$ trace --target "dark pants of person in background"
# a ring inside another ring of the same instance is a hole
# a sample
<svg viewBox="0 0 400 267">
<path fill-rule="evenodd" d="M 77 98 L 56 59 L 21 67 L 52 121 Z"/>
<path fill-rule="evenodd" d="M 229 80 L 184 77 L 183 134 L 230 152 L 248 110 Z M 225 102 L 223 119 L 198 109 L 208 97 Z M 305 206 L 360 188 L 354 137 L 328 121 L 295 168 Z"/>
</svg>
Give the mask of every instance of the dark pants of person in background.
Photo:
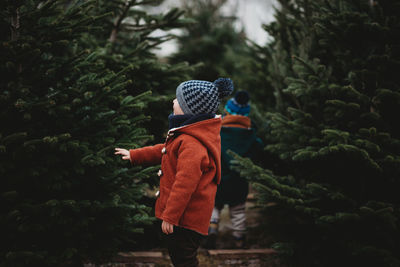
<svg viewBox="0 0 400 267">
<path fill-rule="evenodd" d="M 196 267 L 199 263 L 197 259 L 197 251 L 201 243 L 205 237 L 197 232 L 187 229 L 175 226 L 174 227 L 173 233 L 168 235 L 163 234 L 166 239 L 169 255 L 174 266 L 177 267 Z"/>
</svg>

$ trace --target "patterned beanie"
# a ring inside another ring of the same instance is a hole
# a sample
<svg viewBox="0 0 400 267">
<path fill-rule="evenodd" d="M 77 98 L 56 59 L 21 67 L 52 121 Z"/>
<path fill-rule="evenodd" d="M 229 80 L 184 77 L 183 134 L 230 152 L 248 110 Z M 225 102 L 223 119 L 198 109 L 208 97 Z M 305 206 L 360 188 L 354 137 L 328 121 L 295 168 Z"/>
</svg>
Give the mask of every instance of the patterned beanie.
<svg viewBox="0 0 400 267">
<path fill-rule="evenodd" d="M 233 83 L 231 79 L 227 78 L 219 78 L 213 82 L 198 80 L 190 80 L 182 83 L 178 86 L 176 90 L 176 94 L 177 100 L 184 114 L 207 114 L 216 113 L 218 109 L 220 103 L 220 99 L 231 94 L 233 90 Z"/>
<path fill-rule="evenodd" d="M 226 111 L 231 114 L 233 115 L 237 115 L 248 116 L 250 111 L 249 98 L 249 94 L 245 91 L 238 91 L 233 98 L 230 99 L 225 106 Z"/>
</svg>

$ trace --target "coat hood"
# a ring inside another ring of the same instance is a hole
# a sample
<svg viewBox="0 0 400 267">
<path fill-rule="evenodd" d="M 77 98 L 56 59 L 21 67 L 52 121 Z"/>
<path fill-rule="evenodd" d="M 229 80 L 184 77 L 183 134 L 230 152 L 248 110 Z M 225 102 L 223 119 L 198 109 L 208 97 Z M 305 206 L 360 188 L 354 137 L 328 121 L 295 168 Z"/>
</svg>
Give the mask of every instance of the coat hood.
<svg viewBox="0 0 400 267">
<path fill-rule="evenodd" d="M 203 144 L 207 149 L 212 157 L 214 158 L 217 169 L 216 176 L 216 181 L 219 185 L 221 178 L 221 140 L 220 133 L 222 122 L 220 115 L 216 115 L 215 118 L 200 121 L 195 123 L 172 129 L 168 132 L 168 137 L 173 133 L 186 134 L 191 136 L 195 138 Z"/>
<path fill-rule="evenodd" d="M 224 127 L 228 127 L 247 128 L 247 129 L 251 128 L 251 122 L 250 118 L 246 116 L 236 115 L 227 115 L 222 118 L 222 126 Z"/>
</svg>

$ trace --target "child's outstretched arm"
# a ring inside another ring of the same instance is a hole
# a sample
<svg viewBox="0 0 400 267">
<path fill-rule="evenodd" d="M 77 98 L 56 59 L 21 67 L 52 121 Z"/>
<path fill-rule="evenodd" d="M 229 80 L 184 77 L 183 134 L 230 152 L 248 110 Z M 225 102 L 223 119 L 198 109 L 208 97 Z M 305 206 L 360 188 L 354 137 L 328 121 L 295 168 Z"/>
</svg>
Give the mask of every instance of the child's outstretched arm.
<svg viewBox="0 0 400 267">
<path fill-rule="evenodd" d="M 122 155 L 122 159 L 125 160 L 131 160 L 129 151 L 125 149 L 119 148 L 115 148 L 115 155 Z"/>
<path fill-rule="evenodd" d="M 164 144 L 156 144 L 158 145 L 143 147 L 144 148 L 132 149 L 128 150 L 120 148 L 115 148 L 115 154 L 118 155 L 122 155 L 122 159 L 125 160 L 130 160 L 132 164 L 137 165 L 154 165 L 159 164 L 161 163 L 162 153 L 161 151 L 164 146 Z"/>
</svg>

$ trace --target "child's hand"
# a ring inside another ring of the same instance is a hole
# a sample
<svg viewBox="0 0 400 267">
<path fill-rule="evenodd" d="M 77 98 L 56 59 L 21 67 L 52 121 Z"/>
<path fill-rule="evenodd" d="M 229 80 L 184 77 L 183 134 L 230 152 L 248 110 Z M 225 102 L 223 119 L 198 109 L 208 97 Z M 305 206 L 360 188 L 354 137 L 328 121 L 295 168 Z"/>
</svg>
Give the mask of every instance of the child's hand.
<svg viewBox="0 0 400 267">
<path fill-rule="evenodd" d="M 122 159 L 125 160 L 130 160 L 130 154 L 128 150 L 120 148 L 115 148 L 115 155 L 122 155 Z"/>
<path fill-rule="evenodd" d="M 163 221 L 161 226 L 162 230 L 165 234 L 172 234 L 173 232 L 173 225 L 165 221 Z"/>
</svg>

